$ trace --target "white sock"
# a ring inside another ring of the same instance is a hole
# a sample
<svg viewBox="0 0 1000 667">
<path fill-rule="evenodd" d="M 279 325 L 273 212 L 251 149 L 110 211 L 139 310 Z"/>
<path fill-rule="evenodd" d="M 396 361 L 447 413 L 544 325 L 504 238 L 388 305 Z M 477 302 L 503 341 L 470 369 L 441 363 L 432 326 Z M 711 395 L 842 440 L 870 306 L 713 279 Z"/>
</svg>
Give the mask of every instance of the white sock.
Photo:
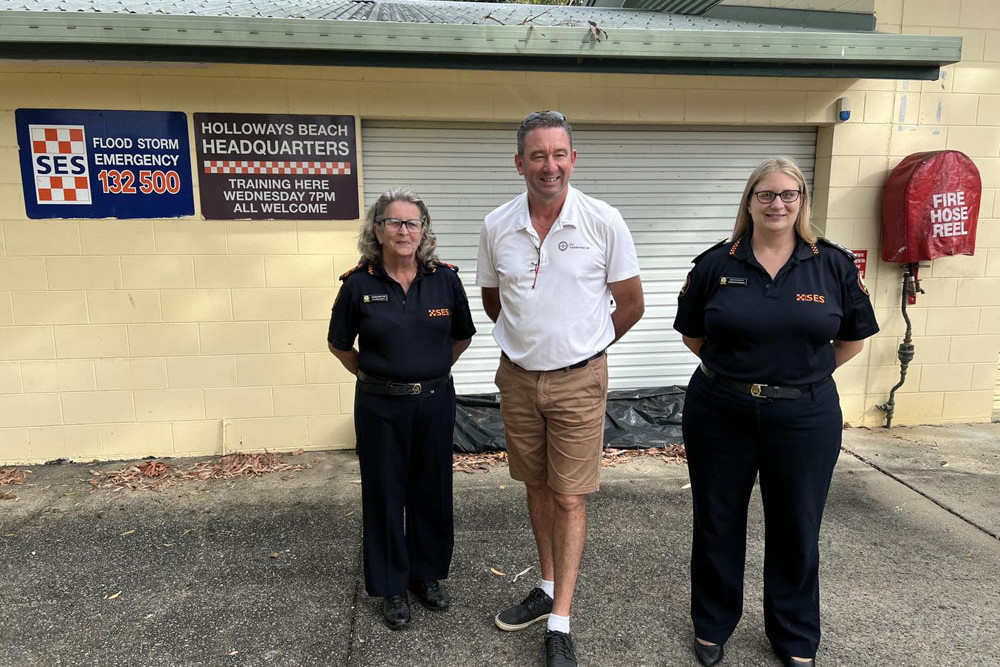
<svg viewBox="0 0 1000 667">
<path fill-rule="evenodd" d="M 552 631 L 556 631 L 568 634 L 570 633 L 570 616 L 561 616 L 553 614 L 549 614 L 547 629 Z"/>
<path fill-rule="evenodd" d="M 550 598 L 554 598 L 554 581 L 548 581 L 540 578 L 538 587 L 542 589 Z"/>
</svg>

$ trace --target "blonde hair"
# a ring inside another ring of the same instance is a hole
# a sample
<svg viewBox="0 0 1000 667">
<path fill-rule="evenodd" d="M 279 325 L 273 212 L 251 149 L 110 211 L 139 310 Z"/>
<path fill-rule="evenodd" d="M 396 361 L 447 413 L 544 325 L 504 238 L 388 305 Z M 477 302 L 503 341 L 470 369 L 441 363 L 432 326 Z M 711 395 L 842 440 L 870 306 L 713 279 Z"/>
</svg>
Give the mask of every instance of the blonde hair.
<svg viewBox="0 0 1000 667">
<path fill-rule="evenodd" d="M 423 225 L 421 229 L 421 239 L 415 252 L 417 263 L 429 268 L 438 260 L 436 253 L 436 237 L 431 227 L 431 219 L 426 204 L 414 191 L 397 187 L 384 192 L 367 210 L 359 235 L 358 247 L 362 260 L 371 262 L 382 263 L 382 247 L 375 232 L 375 225 L 381 222 L 385 210 L 392 202 L 401 201 L 411 203 L 418 207 Z"/>
<path fill-rule="evenodd" d="M 749 213 L 750 198 L 754 195 L 754 189 L 764 177 L 772 173 L 778 172 L 788 175 L 797 181 L 800 192 L 800 204 L 798 216 L 794 226 L 796 234 L 808 243 L 814 243 L 818 235 L 811 223 L 810 214 L 810 200 L 808 188 L 803 174 L 795 162 L 785 157 L 766 159 L 752 172 L 748 179 L 732 233 L 732 240 L 740 239 L 748 230 L 752 231 L 753 223 Z"/>
</svg>

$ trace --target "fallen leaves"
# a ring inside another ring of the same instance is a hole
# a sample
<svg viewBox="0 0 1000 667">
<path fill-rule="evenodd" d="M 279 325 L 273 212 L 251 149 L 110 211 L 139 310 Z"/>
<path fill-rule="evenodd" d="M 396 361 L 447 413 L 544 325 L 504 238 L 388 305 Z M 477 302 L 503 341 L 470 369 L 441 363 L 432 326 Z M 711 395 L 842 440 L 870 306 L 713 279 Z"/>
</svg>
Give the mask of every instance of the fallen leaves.
<svg viewBox="0 0 1000 667">
<path fill-rule="evenodd" d="M 601 463 L 602 467 L 614 467 L 626 462 L 639 458 L 657 458 L 665 462 L 678 464 L 686 463 L 686 455 L 683 444 L 678 443 L 655 448 L 635 449 L 617 449 L 608 447 L 603 450 Z M 472 454 L 458 453 L 453 455 L 453 471 L 472 474 L 477 471 L 487 471 L 496 466 L 507 462 L 507 454 L 504 450 L 499 452 L 473 453 Z"/>
<path fill-rule="evenodd" d="M 2 467 L 0 470 L 0 486 L 18 484 L 23 484 L 26 480 L 31 471 L 23 469 Z"/>
<path fill-rule="evenodd" d="M 111 595 L 105 595 L 104 599 L 107 600 L 112 600 L 116 599 L 121 595 L 122 591 L 121 590 Z"/>
<path fill-rule="evenodd" d="M 589 26 L 589 35 L 591 40 L 594 41 L 601 42 L 603 37 L 604 39 L 608 39 L 608 33 L 595 22 L 591 20 L 588 20 Z"/>
<path fill-rule="evenodd" d="M 601 463 L 602 467 L 613 467 L 640 458 L 656 458 L 668 463 L 673 463 L 677 464 L 686 463 L 686 454 L 683 444 L 670 444 L 660 448 L 632 449 L 623 449 L 605 448 Z"/>
<path fill-rule="evenodd" d="M 453 471 L 459 472 L 463 472 L 471 474 L 476 471 L 486 471 L 497 465 L 507 462 L 507 454 L 504 450 L 500 452 L 479 453 L 471 454 L 455 454 L 453 457 Z"/>
<path fill-rule="evenodd" d="M 516 583 L 520 577 L 524 576 L 533 569 L 533 566 L 530 566 L 514 575 L 510 583 Z M 506 573 L 494 567 L 490 567 L 489 570 L 493 575 L 500 577 L 504 577 L 508 576 Z"/>
<path fill-rule="evenodd" d="M 182 469 L 157 459 L 152 459 L 130 465 L 120 470 L 103 472 L 91 469 L 90 474 L 96 478 L 88 481 L 92 486 L 103 488 L 153 489 L 173 485 L 192 480 L 227 479 L 242 477 L 260 476 L 276 472 L 303 470 L 305 465 L 284 463 L 281 459 L 281 454 L 266 452 L 255 454 L 236 453 L 204 461 L 196 462 Z"/>
</svg>

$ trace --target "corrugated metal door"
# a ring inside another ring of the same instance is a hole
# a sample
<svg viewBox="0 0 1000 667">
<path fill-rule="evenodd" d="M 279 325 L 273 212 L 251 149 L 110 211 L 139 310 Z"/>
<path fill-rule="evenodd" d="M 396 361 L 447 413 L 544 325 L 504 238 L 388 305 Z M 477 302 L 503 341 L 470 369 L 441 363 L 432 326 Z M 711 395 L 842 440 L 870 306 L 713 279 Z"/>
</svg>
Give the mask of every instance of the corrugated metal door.
<svg viewBox="0 0 1000 667">
<path fill-rule="evenodd" d="M 720 129 L 617 127 L 574 127 L 574 143 L 579 155 L 572 182 L 578 189 L 620 208 L 638 247 L 647 311 L 637 326 L 609 352 L 611 388 L 634 388 L 686 383 L 696 364 L 671 325 L 676 309 L 676 297 L 693 257 L 730 233 L 746 177 L 763 158 L 785 155 L 797 160 L 811 183 L 815 154 L 816 131 L 812 128 Z M 362 160 L 366 207 L 381 192 L 393 186 L 408 186 L 424 197 L 431 213 L 442 259 L 460 266 L 479 332 L 454 370 L 459 393 L 496 392 L 493 380 L 499 353 L 491 335 L 492 325 L 483 311 L 475 278 L 479 230 L 486 213 L 522 192 L 525 187 L 514 166 L 515 133 L 512 127 L 373 122 L 362 125 Z"/>
</svg>

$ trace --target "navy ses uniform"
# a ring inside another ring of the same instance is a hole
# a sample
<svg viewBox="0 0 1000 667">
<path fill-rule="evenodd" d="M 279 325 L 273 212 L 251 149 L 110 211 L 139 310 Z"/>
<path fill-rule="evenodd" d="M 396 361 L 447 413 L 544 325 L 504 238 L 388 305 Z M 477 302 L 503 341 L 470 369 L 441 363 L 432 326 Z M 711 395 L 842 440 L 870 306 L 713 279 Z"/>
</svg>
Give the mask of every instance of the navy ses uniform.
<svg viewBox="0 0 1000 667">
<path fill-rule="evenodd" d="M 818 538 L 823 509 L 840 448 L 843 420 L 833 372 L 837 366 L 831 340 L 859 341 L 879 331 L 870 300 L 850 252 L 822 238 L 812 245 L 800 239 L 791 257 L 773 279 L 753 257 L 749 234 L 735 241 L 721 242 L 698 257 L 679 295 L 674 328 L 688 338 L 703 338 L 700 367 L 694 372 L 686 393 L 682 422 L 693 495 L 694 533 L 692 552 L 692 616 L 697 637 L 720 645 L 728 639 L 742 614 L 747 511 L 754 480 L 759 476 L 765 520 L 764 597 L 765 631 L 778 656 L 814 657 L 819 641 Z"/>
<path fill-rule="evenodd" d="M 366 590 L 370 596 L 385 597 L 404 593 L 409 581 L 433 581 L 447 578 L 453 547 L 452 488 L 452 452 L 455 417 L 455 392 L 451 374 L 453 341 L 470 339 L 475 332 L 469 305 L 455 266 L 441 263 L 419 268 L 407 292 L 384 272 L 382 264 L 363 262 L 340 277 L 343 282 L 332 310 L 328 340 L 334 348 L 347 351 L 358 341 L 359 370 L 355 396 L 355 425 L 362 479 L 363 543 Z"/>
</svg>

